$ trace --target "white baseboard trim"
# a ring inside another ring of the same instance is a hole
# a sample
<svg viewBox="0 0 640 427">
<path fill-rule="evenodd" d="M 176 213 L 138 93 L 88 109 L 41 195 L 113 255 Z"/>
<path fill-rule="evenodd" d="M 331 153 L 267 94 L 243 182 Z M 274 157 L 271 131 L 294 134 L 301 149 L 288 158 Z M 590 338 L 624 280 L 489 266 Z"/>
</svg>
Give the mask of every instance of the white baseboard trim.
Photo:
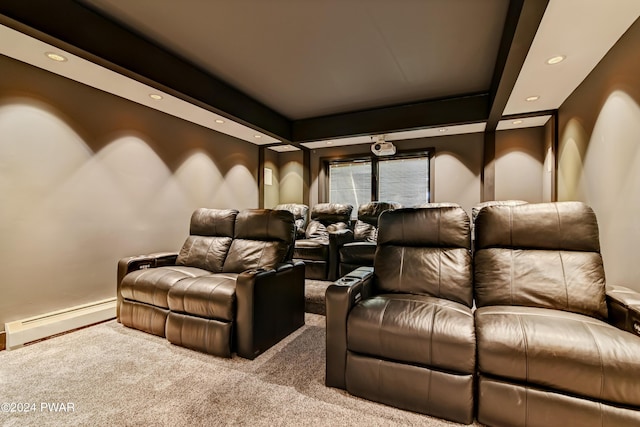
<svg viewBox="0 0 640 427">
<path fill-rule="evenodd" d="M 116 297 L 104 300 L 98 301 L 36 316 L 29 318 L 11 322 L 5 323 L 6 341 L 6 349 L 10 350 L 18 348 L 30 342 L 36 341 L 44 338 L 79 328 L 111 319 L 116 317 Z"/>
</svg>

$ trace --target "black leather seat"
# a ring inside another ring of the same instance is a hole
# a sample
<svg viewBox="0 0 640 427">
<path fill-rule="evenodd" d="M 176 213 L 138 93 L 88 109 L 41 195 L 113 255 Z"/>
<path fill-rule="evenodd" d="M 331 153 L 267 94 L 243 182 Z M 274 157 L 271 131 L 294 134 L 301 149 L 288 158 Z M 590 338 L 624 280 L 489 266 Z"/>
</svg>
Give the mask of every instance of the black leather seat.
<svg viewBox="0 0 640 427">
<path fill-rule="evenodd" d="M 353 232 L 350 227 L 351 215 L 353 209 L 352 205 L 323 203 L 313 206 L 310 215 L 310 221 L 307 227 L 305 238 L 296 240 L 293 259 L 305 262 L 305 275 L 306 279 L 327 280 L 336 280 L 338 272 L 338 249 L 344 242 L 353 240 Z"/>
<path fill-rule="evenodd" d="M 294 217 L 295 224 L 296 230 L 296 239 L 305 238 L 305 234 L 308 223 L 309 212 L 309 208 L 306 204 L 289 203 L 287 204 L 279 204 L 272 209 L 277 210 L 286 210 L 292 213 Z"/>
<path fill-rule="evenodd" d="M 383 212 L 379 219 L 378 240 L 373 267 L 360 267 L 340 279 L 326 290 L 327 333 L 326 364 L 326 385 L 345 389 L 351 394 L 390 405 L 463 423 L 472 423 L 474 416 L 474 390 L 476 342 L 472 304 L 472 280 L 469 217 L 461 207 L 428 207 L 401 209 Z"/>
<path fill-rule="evenodd" d="M 377 236 L 378 219 L 381 213 L 387 210 L 397 209 L 401 207 L 400 203 L 375 201 L 360 205 L 358 209 L 358 214 L 353 233 L 353 241 L 345 243 L 339 248 L 339 277 L 343 276 L 361 266 L 373 266 L 374 256 L 376 248 Z"/>
<path fill-rule="evenodd" d="M 564 202 L 509 206 L 488 206 L 481 209 L 476 218 L 476 251 L 474 257 L 475 297 L 478 308 L 475 312 L 479 379 L 478 388 L 478 422 L 493 426 L 599 426 L 620 427 L 640 426 L 640 337 L 611 325 L 608 321 L 626 326 L 621 306 L 614 311 L 619 316 L 610 317 L 607 301 L 604 270 L 600 249 L 596 216 L 590 208 L 579 202 Z M 623 297 L 616 293 L 613 298 L 634 300 L 628 291 Z"/>
</svg>

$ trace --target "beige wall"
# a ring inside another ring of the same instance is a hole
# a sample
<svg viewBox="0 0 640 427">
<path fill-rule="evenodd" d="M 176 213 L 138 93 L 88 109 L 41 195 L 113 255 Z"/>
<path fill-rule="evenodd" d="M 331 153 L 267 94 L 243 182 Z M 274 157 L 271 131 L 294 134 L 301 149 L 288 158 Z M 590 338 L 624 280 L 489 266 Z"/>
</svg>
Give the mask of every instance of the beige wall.
<svg viewBox="0 0 640 427">
<path fill-rule="evenodd" d="M 544 127 L 529 128 L 500 131 L 496 133 L 495 145 L 495 200 L 502 200 L 517 199 L 531 203 L 543 202 L 543 189 L 545 172 L 544 168 L 545 156 L 545 134 Z"/>
<path fill-rule="evenodd" d="M 120 257 L 150 252 L 178 250 L 187 236 L 190 213 L 197 207 L 250 208 L 258 206 L 257 170 L 258 150 L 255 146 L 133 103 L 7 58 L 0 55 L 0 221 L 0 269 L 3 273 L 0 288 L 0 329 L 6 322 L 115 296 L 116 264 Z"/>
<path fill-rule="evenodd" d="M 262 172 L 264 181 L 264 203 L 263 207 L 269 209 L 274 207 L 280 203 L 280 182 L 279 159 L 279 154 L 273 150 L 265 149 L 264 152 L 264 168 Z M 267 176 L 267 169 L 271 171 L 271 184 L 269 185 L 266 180 Z"/>
<path fill-rule="evenodd" d="M 592 206 L 599 220 L 601 248 L 605 264 L 605 270 L 608 284 L 623 284 L 640 291 L 640 266 L 638 254 L 638 243 L 640 239 L 640 222 L 638 218 L 640 211 L 640 78 L 640 21 L 637 21 L 559 109 L 558 190 L 558 200 L 581 200 Z"/>
<path fill-rule="evenodd" d="M 281 152 L 279 156 L 280 176 L 280 203 L 304 203 L 304 178 L 303 155 L 303 151 Z"/>
<path fill-rule="evenodd" d="M 556 174 L 555 165 L 556 154 L 554 151 L 555 120 L 551 118 L 544 127 L 544 153 L 542 189 L 542 202 L 551 202 L 556 200 L 555 178 Z"/>
</svg>

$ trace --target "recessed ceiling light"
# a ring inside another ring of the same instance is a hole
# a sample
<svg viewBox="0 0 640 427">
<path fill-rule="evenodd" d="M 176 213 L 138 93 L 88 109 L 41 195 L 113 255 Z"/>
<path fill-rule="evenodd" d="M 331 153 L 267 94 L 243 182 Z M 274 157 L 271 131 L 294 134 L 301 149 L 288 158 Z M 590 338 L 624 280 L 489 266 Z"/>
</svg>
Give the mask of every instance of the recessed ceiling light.
<svg viewBox="0 0 640 427">
<path fill-rule="evenodd" d="M 215 122 L 216 123 L 221 124 L 225 123 L 224 120 L 220 119 L 216 119 Z"/>
<path fill-rule="evenodd" d="M 439 132 L 445 132 L 449 129 L 445 128 L 441 128 L 440 127 Z"/>
<path fill-rule="evenodd" d="M 149 97 L 155 100 L 160 100 L 164 98 L 161 95 L 157 94 L 149 94 Z"/>
<path fill-rule="evenodd" d="M 262 135 L 257 134 L 253 136 L 255 137 L 254 138 L 258 139 L 262 138 Z"/>
<path fill-rule="evenodd" d="M 60 62 L 64 62 L 67 61 L 67 58 L 59 54 L 57 54 L 53 52 L 46 52 L 45 55 L 50 59 L 54 61 Z"/>
<path fill-rule="evenodd" d="M 531 102 L 536 101 L 541 97 L 539 96 L 531 96 L 524 99 L 528 102 Z"/>
<path fill-rule="evenodd" d="M 512 122 L 515 126 L 516 125 L 523 123 L 523 120 L 516 120 Z"/>
<path fill-rule="evenodd" d="M 563 61 L 563 60 L 567 57 L 563 55 L 559 55 L 550 58 L 545 62 L 549 65 L 552 65 L 557 64 Z"/>
</svg>

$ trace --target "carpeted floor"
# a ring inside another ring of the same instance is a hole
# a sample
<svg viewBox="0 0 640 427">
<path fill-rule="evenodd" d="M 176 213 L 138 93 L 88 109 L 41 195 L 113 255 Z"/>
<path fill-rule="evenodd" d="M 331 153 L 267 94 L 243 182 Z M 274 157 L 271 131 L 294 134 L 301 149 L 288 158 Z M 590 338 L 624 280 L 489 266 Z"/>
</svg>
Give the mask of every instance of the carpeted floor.
<svg viewBox="0 0 640 427">
<path fill-rule="evenodd" d="M 456 424 L 370 402 L 324 386 L 324 359 L 325 333 L 323 316 L 306 314 L 306 325 L 253 361 L 240 358 L 221 359 L 172 345 L 164 339 L 126 328 L 114 320 L 15 350 L 0 352 L 0 423 L 4 426 L 108 426 L 199 426 L 203 425 L 300 426 L 390 426 L 395 425 L 452 426 Z M 16 403 L 12 409 L 30 412 L 6 412 L 7 404 Z"/>
<path fill-rule="evenodd" d="M 305 312 L 324 315 L 326 314 L 325 305 L 325 299 L 326 289 L 334 282 L 330 281 L 325 281 L 309 279 L 305 279 Z"/>
</svg>

